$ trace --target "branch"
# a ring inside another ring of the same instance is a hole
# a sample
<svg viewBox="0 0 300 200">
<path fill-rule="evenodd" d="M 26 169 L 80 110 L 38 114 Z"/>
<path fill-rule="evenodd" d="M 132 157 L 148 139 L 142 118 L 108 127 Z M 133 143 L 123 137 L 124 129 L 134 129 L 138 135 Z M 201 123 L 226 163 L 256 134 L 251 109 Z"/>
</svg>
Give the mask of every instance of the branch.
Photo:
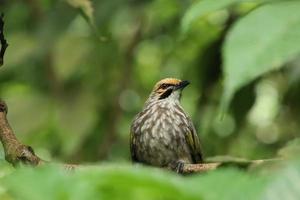
<svg viewBox="0 0 300 200">
<path fill-rule="evenodd" d="M 188 174 L 195 173 L 199 172 L 197 173 L 205 172 L 217 169 L 222 163 L 202 163 L 200 164 L 184 164 L 184 166 L 182 170 L 181 171 L 182 174 Z"/>
<path fill-rule="evenodd" d="M 222 162 L 205 163 L 197 164 L 184 164 L 183 168 L 181 171 L 182 174 L 186 174 L 197 173 L 205 172 L 217 169 L 217 168 L 229 166 L 234 166 L 240 168 L 246 169 L 252 166 L 255 166 L 268 163 L 273 163 L 278 162 L 283 160 L 279 158 L 274 158 L 276 159 L 262 159 L 258 160 L 242 161 L 235 161 L 237 160 Z"/>
<path fill-rule="evenodd" d="M 4 101 L 0 100 L 0 139 L 4 148 L 5 158 L 8 162 L 15 166 L 21 163 L 25 164 L 30 165 L 36 166 L 43 163 L 44 161 L 37 156 L 35 154 L 33 149 L 29 146 L 22 144 L 16 137 L 8 122 L 7 117 L 6 118 L 8 109 Z"/>
<path fill-rule="evenodd" d="M 4 19 L 3 21 L 4 14 L 1 14 L 0 17 L 0 41 L 1 45 L 0 54 L 0 68 L 3 65 L 4 61 L 4 56 L 6 49 L 8 46 L 8 44 L 4 36 Z"/>
</svg>

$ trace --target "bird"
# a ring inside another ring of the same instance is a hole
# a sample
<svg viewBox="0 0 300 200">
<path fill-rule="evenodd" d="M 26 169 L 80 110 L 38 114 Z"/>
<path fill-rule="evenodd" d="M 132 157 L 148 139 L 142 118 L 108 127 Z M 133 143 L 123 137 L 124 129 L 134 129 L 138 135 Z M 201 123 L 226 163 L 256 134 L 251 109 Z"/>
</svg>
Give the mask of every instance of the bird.
<svg viewBox="0 0 300 200">
<path fill-rule="evenodd" d="M 184 165 L 187 164 L 203 163 L 203 156 L 201 144 L 195 128 L 191 119 L 184 111 L 180 103 L 183 89 L 191 83 L 189 81 L 172 78 L 165 78 L 156 83 L 141 112 L 136 115 L 131 125 L 130 132 L 130 148 L 131 158 L 133 162 L 140 163 L 152 166 L 167 168 L 179 173 L 183 173 Z"/>
</svg>

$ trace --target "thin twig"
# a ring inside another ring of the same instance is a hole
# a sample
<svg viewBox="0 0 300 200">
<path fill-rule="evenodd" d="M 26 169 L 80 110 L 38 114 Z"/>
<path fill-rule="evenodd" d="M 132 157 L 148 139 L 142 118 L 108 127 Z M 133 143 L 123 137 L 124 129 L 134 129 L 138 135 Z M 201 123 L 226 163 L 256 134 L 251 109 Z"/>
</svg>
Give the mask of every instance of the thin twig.
<svg viewBox="0 0 300 200">
<path fill-rule="evenodd" d="M 8 46 L 8 44 L 4 36 L 4 22 L 3 17 L 4 19 L 4 15 L 3 12 L 0 16 L 0 41 L 1 45 L 0 54 L 0 68 L 3 65 L 4 61 L 4 56 L 6 49 Z"/>
</svg>

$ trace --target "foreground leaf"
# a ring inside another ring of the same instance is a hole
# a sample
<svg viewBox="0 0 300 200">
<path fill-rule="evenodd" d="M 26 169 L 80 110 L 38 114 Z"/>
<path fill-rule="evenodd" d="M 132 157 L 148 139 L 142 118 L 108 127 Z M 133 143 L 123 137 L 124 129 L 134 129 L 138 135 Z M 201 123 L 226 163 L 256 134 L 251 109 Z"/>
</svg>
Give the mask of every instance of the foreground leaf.
<svg viewBox="0 0 300 200">
<path fill-rule="evenodd" d="M 234 168 L 220 169 L 204 174 L 196 174 L 188 176 L 181 176 L 171 172 L 164 170 L 139 166 L 124 165 L 116 164 L 83 167 L 70 172 L 56 166 L 50 166 L 39 168 L 28 168 L 18 169 L 14 172 L 1 179 L 1 185 L 13 199 L 31 200 L 50 199 L 69 199 L 76 200 L 87 199 L 91 200 L 96 199 L 130 199 L 145 200 L 158 199 L 199 200 L 203 199 L 208 200 L 223 200 L 242 199 L 246 200 L 267 199 L 273 200 L 280 199 L 299 199 L 300 163 L 286 161 L 286 166 L 280 170 L 268 170 L 266 175 L 255 172 L 250 172 L 239 170 Z"/>
</svg>

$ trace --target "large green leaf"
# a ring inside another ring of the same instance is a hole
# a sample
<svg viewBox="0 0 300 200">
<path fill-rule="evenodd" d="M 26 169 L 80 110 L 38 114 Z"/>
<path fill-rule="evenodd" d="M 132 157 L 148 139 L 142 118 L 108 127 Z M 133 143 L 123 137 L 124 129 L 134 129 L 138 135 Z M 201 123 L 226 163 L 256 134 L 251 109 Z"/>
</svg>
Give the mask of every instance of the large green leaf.
<svg viewBox="0 0 300 200">
<path fill-rule="evenodd" d="M 300 51 L 300 1 L 288 1 L 287 2 L 283 2 L 265 5 L 260 7 L 238 21 L 229 32 L 226 38 L 223 51 L 224 65 L 224 79 L 225 89 L 222 102 L 225 109 L 226 109 L 236 91 L 256 78 L 272 70 L 279 69 L 284 64 L 299 55 Z"/>
</svg>

